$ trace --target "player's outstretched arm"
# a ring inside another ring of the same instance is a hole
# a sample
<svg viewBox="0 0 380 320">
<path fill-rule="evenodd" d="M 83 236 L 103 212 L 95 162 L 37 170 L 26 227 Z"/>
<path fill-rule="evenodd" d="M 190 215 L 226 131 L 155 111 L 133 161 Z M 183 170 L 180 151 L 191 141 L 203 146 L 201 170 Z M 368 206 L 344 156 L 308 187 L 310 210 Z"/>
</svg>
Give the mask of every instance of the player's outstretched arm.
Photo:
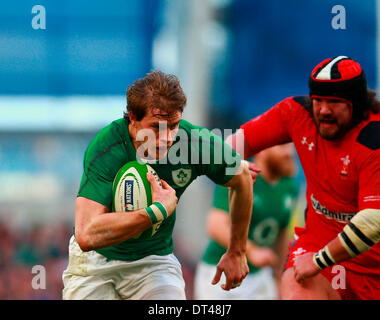
<svg viewBox="0 0 380 320">
<path fill-rule="evenodd" d="M 242 129 L 239 129 L 233 134 L 227 137 L 226 142 L 230 147 L 231 147 L 238 153 L 246 159 L 252 156 L 254 154 L 253 153 L 249 146 L 247 141 L 244 136 L 244 133 Z M 255 164 L 251 162 L 247 161 L 246 160 L 253 183 L 257 182 L 256 181 L 257 176 L 261 171 L 261 169 Z"/>
<path fill-rule="evenodd" d="M 248 168 L 243 161 L 239 169 L 240 174 L 235 175 L 225 186 L 229 187 L 230 199 L 230 237 L 227 251 L 222 257 L 217 266 L 217 271 L 211 284 L 215 284 L 219 282 L 221 275 L 224 271 L 226 278 L 226 283 L 221 285 L 223 289 L 228 290 L 240 284 L 249 272 L 246 255 L 246 249 L 248 234 L 248 230 L 251 216 L 253 200 L 252 185 L 252 181 Z"/>
<path fill-rule="evenodd" d="M 344 228 L 342 232 L 317 253 L 308 253 L 296 257 L 294 265 L 295 277 L 298 282 L 302 282 L 304 279 L 315 275 L 325 268 L 352 258 L 368 250 L 376 243 L 380 241 L 380 209 L 364 209 L 356 214 Z"/>
<path fill-rule="evenodd" d="M 109 208 L 95 201 L 82 197 L 78 197 L 76 203 L 75 234 L 76 240 L 83 251 L 95 250 L 114 245 L 123 241 L 127 240 L 149 228 L 153 224 L 145 208 L 128 212 L 110 212 Z M 166 182 L 162 180 L 163 187 L 160 187 L 152 175 L 147 174 L 148 179 L 152 186 L 152 192 L 153 202 L 157 201 L 161 203 L 166 210 L 168 217 L 174 212 L 178 201 L 174 189 L 169 186 Z"/>
<path fill-rule="evenodd" d="M 244 131 L 242 129 L 238 129 L 235 133 L 231 135 L 226 138 L 226 143 L 230 146 L 245 159 L 249 158 L 254 155 L 244 135 Z"/>
</svg>

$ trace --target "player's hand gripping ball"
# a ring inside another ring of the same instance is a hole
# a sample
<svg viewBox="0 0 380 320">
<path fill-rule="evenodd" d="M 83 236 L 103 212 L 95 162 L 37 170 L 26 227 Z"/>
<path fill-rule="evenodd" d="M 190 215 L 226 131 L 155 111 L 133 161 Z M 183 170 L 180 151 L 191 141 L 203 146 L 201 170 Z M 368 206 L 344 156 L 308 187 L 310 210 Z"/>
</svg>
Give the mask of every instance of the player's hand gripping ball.
<svg viewBox="0 0 380 320">
<path fill-rule="evenodd" d="M 161 181 L 154 169 L 147 164 L 142 164 L 136 161 L 132 161 L 124 165 L 118 172 L 113 183 L 113 212 L 124 212 L 137 210 L 146 208 L 152 204 L 152 192 L 151 185 L 147 178 L 147 172 L 152 173 L 159 185 L 162 186 Z M 133 238 L 137 239 L 144 239 L 152 237 L 157 231 L 161 223 L 160 221 Z"/>
</svg>

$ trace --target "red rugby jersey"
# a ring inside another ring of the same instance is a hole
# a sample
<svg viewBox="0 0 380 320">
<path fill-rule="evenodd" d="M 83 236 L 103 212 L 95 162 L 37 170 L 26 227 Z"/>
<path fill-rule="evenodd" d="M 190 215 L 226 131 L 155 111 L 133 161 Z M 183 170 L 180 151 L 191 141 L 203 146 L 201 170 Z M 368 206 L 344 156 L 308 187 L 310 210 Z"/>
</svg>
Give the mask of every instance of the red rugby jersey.
<svg viewBox="0 0 380 320">
<path fill-rule="evenodd" d="M 351 218 L 359 211 L 368 208 L 380 209 L 380 114 L 371 114 L 369 119 L 352 128 L 344 137 L 335 141 L 323 139 L 319 134 L 313 119 L 305 108 L 308 101 L 308 96 L 300 96 L 285 99 L 264 113 L 241 126 L 244 131 L 245 138 L 252 151 L 256 153 L 265 148 L 278 144 L 289 142 L 293 142 L 297 151 L 305 175 L 307 186 L 307 208 L 305 226 L 305 231 L 312 238 L 317 251 L 338 235 Z M 361 272 L 380 273 L 380 243 L 377 243 L 368 251 L 351 260 L 356 265 L 351 268 Z"/>
</svg>

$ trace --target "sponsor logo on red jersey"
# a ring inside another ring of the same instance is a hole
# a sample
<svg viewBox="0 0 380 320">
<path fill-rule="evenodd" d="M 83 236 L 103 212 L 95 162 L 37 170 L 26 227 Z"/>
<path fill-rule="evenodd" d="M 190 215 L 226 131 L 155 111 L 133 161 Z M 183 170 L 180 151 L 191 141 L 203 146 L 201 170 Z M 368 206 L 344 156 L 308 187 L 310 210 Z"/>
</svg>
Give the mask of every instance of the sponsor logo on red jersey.
<svg viewBox="0 0 380 320">
<path fill-rule="evenodd" d="M 320 203 L 317 199 L 314 198 L 313 193 L 311 196 L 311 200 L 313 208 L 318 214 L 321 214 L 325 216 L 329 219 L 333 219 L 341 223 L 346 223 L 350 221 L 350 219 L 357 213 L 352 213 L 334 212 L 322 205 Z"/>
</svg>

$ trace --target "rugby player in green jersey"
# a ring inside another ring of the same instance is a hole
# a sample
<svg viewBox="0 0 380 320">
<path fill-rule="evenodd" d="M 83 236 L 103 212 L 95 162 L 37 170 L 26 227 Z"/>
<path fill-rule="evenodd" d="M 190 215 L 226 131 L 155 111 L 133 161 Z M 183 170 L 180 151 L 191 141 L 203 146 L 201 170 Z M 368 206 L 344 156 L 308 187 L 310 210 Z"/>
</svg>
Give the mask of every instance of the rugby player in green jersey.
<svg viewBox="0 0 380 320">
<path fill-rule="evenodd" d="M 267 300 L 278 299 L 279 281 L 281 273 L 286 257 L 288 242 L 288 225 L 297 200 L 298 190 L 295 180 L 292 176 L 295 168 L 293 145 L 289 143 L 284 145 L 279 145 L 265 150 L 256 155 L 255 160 L 256 165 L 261 169 L 261 173 L 257 178 L 254 187 L 254 202 L 248 236 L 247 247 L 247 258 L 250 271 L 246 278 L 240 287 L 232 291 L 225 291 L 216 286 L 211 285 L 210 280 L 220 258 L 227 250 L 230 223 L 228 214 L 229 210 L 228 189 L 222 186 L 216 186 L 213 204 L 208 216 L 207 229 L 211 239 L 196 270 L 194 286 L 194 298 L 202 300 Z"/>
<path fill-rule="evenodd" d="M 213 282 L 218 283 L 223 272 L 226 279 L 222 286 L 226 291 L 239 285 L 248 273 L 246 254 L 246 244 L 253 199 L 252 192 L 252 178 L 246 163 L 218 136 L 203 128 L 195 126 L 182 119 L 182 113 L 187 101 L 177 77 L 154 71 L 127 88 L 127 111 L 124 116 L 102 129 L 90 143 L 85 153 L 83 174 L 76 202 L 75 232 L 69 243 L 69 264 L 63 275 L 64 288 L 63 299 L 186 299 L 180 263 L 173 254 L 172 234 L 175 222 L 177 201 L 192 181 L 201 175 L 206 175 L 214 182 L 230 188 L 231 221 L 230 239 L 227 252 L 219 261 Z M 151 174 L 147 177 L 152 186 L 152 202 L 160 202 L 168 214 L 154 235 L 148 238 L 140 239 L 135 236 L 153 225 L 146 210 L 142 209 L 129 212 L 112 212 L 112 189 L 113 181 L 119 169 L 128 162 L 145 160 L 156 171 L 162 182 L 162 188 Z"/>
</svg>

